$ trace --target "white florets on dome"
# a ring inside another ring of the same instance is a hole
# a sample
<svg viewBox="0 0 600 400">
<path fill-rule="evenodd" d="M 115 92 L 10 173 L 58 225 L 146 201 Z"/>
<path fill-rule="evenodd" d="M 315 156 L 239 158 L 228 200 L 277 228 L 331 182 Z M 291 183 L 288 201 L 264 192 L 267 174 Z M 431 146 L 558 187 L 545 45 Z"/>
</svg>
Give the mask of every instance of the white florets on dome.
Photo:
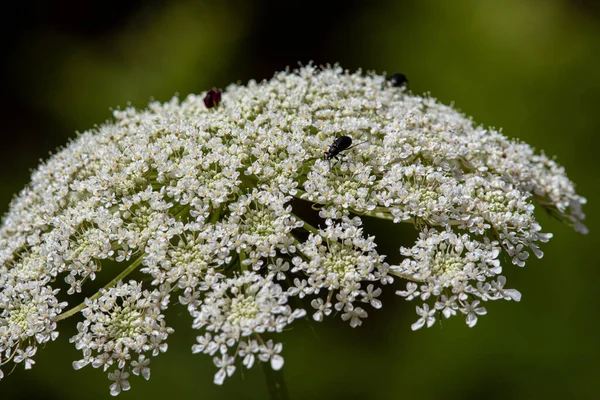
<svg viewBox="0 0 600 400">
<path fill-rule="evenodd" d="M 383 303 L 377 298 L 398 276 L 408 281 L 398 295 L 418 302 L 415 329 L 432 325 L 437 318 L 463 315 L 470 327 L 487 311 L 481 306 L 489 300 L 520 300 L 520 292 L 505 287 L 507 263 L 523 267 L 531 253 L 541 258 L 539 244 L 550 240 L 534 216 L 534 207 L 539 205 L 583 233 L 582 198 L 556 161 L 494 130 L 476 126 L 469 118 L 432 98 L 413 95 L 376 74 L 349 73 L 338 67 L 319 69 L 311 66 L 279 73 L 269 81 L 228 86 L 218 103 L 208 109 L 201 94 L 150 105 L 146 110 L 127 109 L 114 112 L 115 121 L 80 135 L 33 172 L 31 182 L 14 200 L 0 227 L 0 365 L 12 362 L 31 368 L 38 346 L 58 336 L 57 322 L 81 310 L 78 334 L 71 339 L 84 356 L 73 365 L 111 368 L 111 395 L 130 388 L 129 373 L 149 378 L 149 357 L 165 351 L 169 329 L 162 313 L 177 300 L 191 313 L 193 327 L 201 332 L 192 352 L 211 355 L 218 369 L 214 381 L 219 384 L 234 372 L 239 361 L 249 369 L 257 360 L 277 369 L 283 367 L 282 346 L 275 335 L 307 313 L 317 322 L 333 314 L 355 327 Z M 411 224 L 419 234 L 415 244 L 397 243 L 404 261 L 391 266 L 377 249 L 377 236 L 370 236 L 362 229 L 364 216 Z M 57 300 L 98 287 L 92 283 L 100 273 L 115 279 L 80 305 Z M 336 138 L 348 136 L 357 147 L 340 148 L 336 158 L 324 156 Z M 314 208 L 312 223 L 298 216 Z M 140 280 L 130 280 L 134 270 Z"/>
</svg>

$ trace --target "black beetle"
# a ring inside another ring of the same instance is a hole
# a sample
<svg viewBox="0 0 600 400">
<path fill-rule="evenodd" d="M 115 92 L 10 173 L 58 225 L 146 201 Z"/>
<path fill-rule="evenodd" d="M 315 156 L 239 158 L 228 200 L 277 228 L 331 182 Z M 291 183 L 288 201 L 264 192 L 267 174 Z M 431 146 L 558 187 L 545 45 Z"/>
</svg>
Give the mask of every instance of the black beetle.
<svg viewBox="0 0 600 400">
<path fill-rule="evenodd" d="M 335 138 L 333 142 L 329 147 L 329 149 L 325 152 L 324 157 L 327 160 L 335 159 L 339 161 L 338 155 L 343 151 L 350 149 L 356 146 L 366 142 L 361 142 L 356 144 L 352 147 L 352 140 L 349 136 L 340 136 Z"/>
<path fill-rule="evenodd" d="M 401 87 L 408 88 L 408 81 L 407 77 L 403 74 L 402 73 L 398 73 L 393 75 L 388 79 L 392 87 Z"/>
</svg>

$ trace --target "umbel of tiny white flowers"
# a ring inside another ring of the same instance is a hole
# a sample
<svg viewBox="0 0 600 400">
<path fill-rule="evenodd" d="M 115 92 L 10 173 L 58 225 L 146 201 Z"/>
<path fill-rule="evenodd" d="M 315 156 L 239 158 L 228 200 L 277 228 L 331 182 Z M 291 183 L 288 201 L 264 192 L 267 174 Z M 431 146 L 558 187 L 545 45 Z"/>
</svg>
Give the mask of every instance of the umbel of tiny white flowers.
<svg viewBox="0 0 600 400">
<path fill-rule="evenodd" d="M 200 94 L 166 103 L 151 103 L 146 110 L 125 109 L 114 112 L 114 121 L 80 135 L 33 172 L 30 184 L 14 199 L 0 226 L 0 363 L 32 367 L 38 346 L 57 338 L 59 321 L 79 314 L 78 332 L 71 340 L 83 356 L 72 364 L 77 369 L 88 365 L 108 371 L 111 395 L 130 388 L 130 374 L 150 378 L 150 359 L 167 350 L 167 340 L 172 331 L 163 315 L 168 307 L 185 306 L 199 335 L 191 351 L 212 356 L 217 369 L 214 381 L 219 384 L 241 366 L 251 368 L 258 360 L 277 370 L 283 366 L 282 347 L 276 335 L 297 319 L 309 314 L 316 322 L 336 314 L 355 328 L 382 302 L 377 298 L 396 276 L 407 280 L 406 288 L 396 293 L 415 302 L 418 318 L 411 329 L 432 325 L 436 318 L 463 315 L 469 327 L 475 325 L 488 300 L 520 300 L 520 292 L 507 288 L 502 268 L 511 263 L 523 267 L 530 253 L 542 257 L 538 244 L 548 241 L 533 213 L 537 204 L 584 233 L 582 199 L 562 168 L 552 159 L 496 131 L 474 125 L 469 118 L 430 97 L 419 97 L 375 74 L 350 73 L 338 67 L 316 68 L 310 65 L 296 71 L 279 73 L 269 81 L 229 86 L 209 109 Z M 376 238 L 365 234 L 362 227 L 363 215 L 412 225 L 420 234 L 412 247 L 398 243 L 403 262 L 391 266 L 377 249 Z M 341 153 L 339 162 L 324 159 L 323 154 L 340 135 L 365 143 Z M 97 274 L 108 274 L 113 280 L 78 306 L 68 296 L 93 288 Z M 316 227 L 301 219 L 294 208 L 300 203 L 313 204 L 321 221 Z M 131 272 L 143 277 L 132 281 Z"/>
</svg>

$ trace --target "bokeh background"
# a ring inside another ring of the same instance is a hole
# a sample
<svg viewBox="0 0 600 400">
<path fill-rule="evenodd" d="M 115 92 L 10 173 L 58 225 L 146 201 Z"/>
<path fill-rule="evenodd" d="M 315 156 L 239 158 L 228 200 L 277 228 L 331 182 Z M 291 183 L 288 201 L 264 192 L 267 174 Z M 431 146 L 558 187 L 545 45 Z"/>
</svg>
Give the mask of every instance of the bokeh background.
<svg viewBox="0 0 600 400">
<path fill-rule="evenodd" d="M 152 98 L 165 101 L 176 93 L 183 95 L 234 82 L 269 78 L 278 70 L 312 60 L 317 64 L 340 62 L 344 68 L 406 73 L 414 93 L 430 92 L 446 104 L 451 102 L 481 124 L 502 127 L 507 136 L 521 139 L 557 158 L 590 202 L 586 208 L 590 235 L 580 235 L 540 212 L 544 230 L 555 233 L 542 260 L 531 260 L 526 269 L 508 268 L 509 284 L 524 293 L 522 303 L 496 302 L 487 305 L 488 312 L 472 330 L 458 317 L 426 330 L 410 332 L 410 325 L 416 318 L 413 306 L 389 291 L 382 310 L 373 313 L 358 330 L 336 319 L 321 324 L 301 323 L 283 335 L 286 380 L 293 399 L 468 399 L 597 398 L 600 387 L 599 304 L 600 265 L 599 250 L 600 116 L 600 6 L 595 0 L 467 0 L 445 1 L 399 0 L 380 1 L 306 0 L 300 3 L 279 1 L 62 1 L 50 1 L 14 2 L 12 11 L 4 11 L 1 84 L 0 212 L 5 213 L 12 196 L 27 183 L 31 168 L 71 137 L 110 118 L 110 108 L 129 103 L 142 108 Z M 212 384 L 214 368 L 209 357 L 190 354 L 194 339 L 185 310 L 174 310 L 169 317 L 177 332 L 171 336 L 169 352 L 153 360 L 152 379 L 132 378 L 132 391 L 121 394 L 121 398 L 165 399 L 263 399 L 268 396 L 260 367 L 234 374 L 221 388 Z M 0 399 L 110 399 L 106 374 L 88 367 L 75 372 L 70 365 L 80 354 L 67 342 L 75 327 L 67 320 L 58 340 L 39 353 L 32 371 L 17 370 L 0 382 Z"/>
</svg>

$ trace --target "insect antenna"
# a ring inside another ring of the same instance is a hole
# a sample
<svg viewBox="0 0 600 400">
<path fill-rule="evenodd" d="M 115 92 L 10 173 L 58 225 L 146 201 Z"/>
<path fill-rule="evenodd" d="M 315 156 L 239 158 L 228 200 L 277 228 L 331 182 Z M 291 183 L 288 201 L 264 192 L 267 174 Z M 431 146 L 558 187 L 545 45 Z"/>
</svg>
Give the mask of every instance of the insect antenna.
<svg viewBox="0 0 600 400">
<path fill-rule="evenodd" d="M 355 144 L 351 146 L 344 150 L 349 150 L 355 147 L 368 142 L 367 140 L 360 142 Z"/>
</svg>

